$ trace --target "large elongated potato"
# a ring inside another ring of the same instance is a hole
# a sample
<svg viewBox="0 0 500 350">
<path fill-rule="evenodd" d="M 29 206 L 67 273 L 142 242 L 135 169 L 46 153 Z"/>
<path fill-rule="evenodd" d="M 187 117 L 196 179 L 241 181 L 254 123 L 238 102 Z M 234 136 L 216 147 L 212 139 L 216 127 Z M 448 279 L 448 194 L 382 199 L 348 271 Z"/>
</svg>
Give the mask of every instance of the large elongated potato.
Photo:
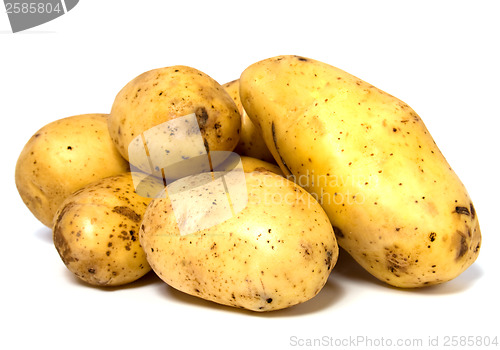
<svg viewBox="0 0 500 350">
<path fill-rule="evenodd" d="M 234 151 L 239 154 L 242 155 L 263 160 L 267 162 L 276 163 L 271 153 L 267 147 L 258 128 L 252 122 L 245 111 L 242 105 L 239 93 L 239 80 L 237 79 L 222 85 L 233 99 L 241 116 L 241 126 L 240 139 Z"/>
<path fill-rule="evenodd" d="M 148 130 L 173 119 L 195 113 L 202 139 L 201 144 L 209 151 L 232 151 L 238 142 L 241 123 L 241 119 L 236 106 L 229 94 L 213 79 L 204 73 L 188 66 L 173 66 L 151 70 L 140 75 L 128 83 L 117 95 L 112 106 L 109 121 L 109 132 L 118 149 L 124 158 L 129 160 L 129 146 L 132 141 Z M 168 132 L 181 133 L 177 130 L 172 129 Z M 140 168 L 142 164 L 133 164 Z M 186 135 L 180 134 L 181 139 Z"/>
<path fill-rule="evenodd" d="M 129 168 L 128 162 L 120 155 L 109 136 L 107 122 L 108 114 L 84 114 L 61 119 L 48 124 L 40 129 L 32 136 L 23 149 L 16 164 L 15 179 L 17 188 L 22 199 L 34 216 L 46 226 L 52 227 L 54 214 L 65 198 L 75 191 L 89 184 L 102 178 L 127 172 Z"/>
<path fill-rule="evenodd" d="M 240 90 L 243 106 L 254 123 L 260 126 L 266 143 L 286 175 L 293 174 L 296 180 L 318 199 L 329 216 L 340 244 L 367 270 L 381 280 L 398 287 L 417 287 L 445 282 L 457 276 L 474 262 L 479 252 L 481 236 L 477 215 L 466 189 L 449 165 L 418 115 L 404 102 L 341 70 L 321 62 L 297 56 L 279 56 L 256 63 L 245 70 L 240 79 Z"/>
<path fill-rule="evenodd" d="M 120 175 L 105 178 L 95 182 L 77 191 L 66 199 L 56 213 L 53 229 L 53 238 L 55 246 L 66 267 L 80 279 L 92 285 L 105 286 L 115 286 L 124 284 L 134 281 L 151 270 L 139 241 L 139 231 L 144 212 L 152 197 L 163 187 L 161 181 L 155 181 L 153 177 L 149 177 L 142 182 L 142 193 L 149 197 L 142 197 L 135 192 L 131 173 L 125 173 Z"/>
<path fill-rule="evenodd" d="M 248 201 L 244 209 L 226 217 L 227 212 L 224 208 L 225 193 L 217 195 L 212 187 L 204 181 L 197 181 L 197 175 L 178 180 L 180 186 L 187 190 L 180 199 L 169 195 L 153 200 L 146 211 L 140 233 L 140 241 L 147 255 L 148 262 L 162 280 L 180 291 L 222 304 L 258 311 L 267 311 L 285 308 L 305 301 L 313 297 L 322 289 L 338 257 L 338 248 L 333 230 L 327 216 L 317 201 L 304 190 L 289 180 L 270 172 L 258 171 L 244 174 L 246 185 L 231 173 L 224 176 L 226 185 L 229 189 L 241 190 L 241 185 L 246 186 Z M 205 227 L 183 235 L 181 229 L 198 225 Z M 241 192 L 233 197 L 229 190 L 232 200 L 239 200 L 244 196 Z M 233 208 L 238 206 L 233 201 Z"/>
</svg>

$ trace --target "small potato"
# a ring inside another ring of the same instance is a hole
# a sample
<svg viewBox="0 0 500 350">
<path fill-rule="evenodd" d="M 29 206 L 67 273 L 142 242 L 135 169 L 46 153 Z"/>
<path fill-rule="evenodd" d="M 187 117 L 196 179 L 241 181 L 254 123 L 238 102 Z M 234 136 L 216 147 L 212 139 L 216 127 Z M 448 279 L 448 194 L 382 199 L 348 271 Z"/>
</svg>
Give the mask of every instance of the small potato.
<svg viewBox="0 0 500 350">
<path fill-rule="evenodd" d="M 272 163 L 276 163 L 276 162 L 266 145 L 260 131 L 250 119 L 244 109 L 241 102 L 239 92 L 239 80 L 235 80 L 222 85 L 233 99 L 241 116 L 241 126 L 240 139 L 234 151 L 239 154 L 263 160 Z"/>
<path fill-rule="evenodd" d="M 127 172 L 129 168 L 127 161 L 120 156 L 109 135 L 107 127 L 107 114 L 84 114 L 61 119 L 48 124 L 35 133 L 27 143 L 21 153 L 16 164 L 15 177 L 16 185 L 21 198 L 35 217 L 47 226 L 52 227 L 54 214 L 65 198 L 75 191 L 99 179 Z"/>
<path fill-rule="evenodd" d="M 287 179 L 270 172 L 258 171 L 243 174 L 245 182 L 239 183 L 235 172 L 225 173 L 224 180 L 235 208 L 243 193 L 233 196 L 230 191 L 246 183 L 248 201 L 241 211 L 236 210 L 224 220 L 220 220 L 226 213 L 222 210 L 224 194 L 220 197 L 211 199 L 214 191 L 205 181 L 199 181 L 199 187 L 194 186 L 196 175 L 181 179 L 178 187 L 190 189 L 180 201 L 169 194 L 153 200 L 145 213 L 139 236 L 151 266 L 160 278 L 172 287 L 189 294 L 221 304 L 257 311 L 268 311 L 281 309 L 304 302 L 315 296 L 323 287 L 338 258 L 338 247 L 332 227 L 325 213 L 316 200 L 303 189 Z M 189 234 L 182 234 L 182 230 L 197 224 L 207 227 Z M 205 225 L 207 221 L 213 222 L 213 225 Z"/>
<path fill-rule="evenodd" d="M 256 158 L 244 156 L 240 156 L 244 172 L 263 171 L 268 171 L 279 175 L 284 177 L 284 175 L 280 168 L 276 164 L 272 164 L 262 160 Z"/>
<path fill-rule="evenodd" d="M 129 157 L 129 146 L 135 139 L 142 147 L 142 140 L 147 139 L 146 131 L 156 132 L 158 127 L 163 124 L 179 117 L 195 114 L 201 136 L 199 144 L 204 151 L 232 151 L 238 142 L 241 125 L 240 115 L 234 102 L 225 90 L 213 79 L 207 75 L 193 68 L 185 66 L 174 66 L 156 69 L 144 73 L 130 81 L 117 95 L 112 106 L 109 122 L 109 132 L 118 149 L 122 156 L 145 172 L 151 172 L 150 169 L 144 169 L 142 164 L 134 164 L 135 160 Z M 177 134 L 180 141 L 174 144 L 175 148 L 190 135 L 185 135 L 180 131 L 174 128 L 167 131 L 171 134 Z M 173 149 L 163 149 L 164 153 L 170 153 Z"/>
<path fill-rule="evenodd" d="M 106 178 L 93 183 L 76 192 L 66 199 L 57 212 L 53 229 L 53 240 L 56 248 L 66 267 L 80 279 L 90 284 L 100 286 L 113 286 L 122 285 L 136 280 L 151 270 L 138 238 L 139 229 L 145 210 L 152 198 L 141 197 L 135 192 L 131 173 L 125 173 L 120 175 Z M 143 195 L 147 192 L 144 188 L 149 187 L 150 191 L 147 197 L 153 197 L 156 191 L 155 186 L 159 184 L 150 177 L 142 180 Z"/>
</svg>

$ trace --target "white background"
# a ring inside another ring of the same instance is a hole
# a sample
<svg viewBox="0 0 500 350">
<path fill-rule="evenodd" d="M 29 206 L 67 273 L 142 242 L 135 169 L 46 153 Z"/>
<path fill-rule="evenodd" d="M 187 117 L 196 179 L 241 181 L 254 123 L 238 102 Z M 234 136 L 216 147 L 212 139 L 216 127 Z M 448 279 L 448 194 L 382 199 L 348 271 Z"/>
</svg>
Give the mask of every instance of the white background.
<svg viewBox="0 0 500 350">
<path fill-rule="evenodd" d="M 497 289 L 499 230 L 495 221 L 498 217 L 499 180 L 498 176 L 500 73 L 498 2 L 494 1 L 220 1 L 117 1 L 82 0 L 71 12 L 53 21 L 24 32 L 12 34 L 4 9 L 0 8 L 0 115 L 3 127 L 1 141 L 3 164 L 1 175 L 3 183 L 1 269 L 0 347 L 4 349 L 133 349 L 213 348 L 266 349 L 306 348 L 294 345 L 294 339 L 330 337 L 341 339 L 363 336 L 375 339 L 419 338 L 426 345 L 430 337 L 440 336 L 441 346 L 446 336 L 500 336 L 497 325 L 499 306 Z M 417 290 L 400 290 L 381 284 L 361 269 L 346 256 L 342 256 L 324 289 L 311 301 L 286 310 L 265 314 L 257 314 L 219 306 L 175 291 L 152 274 L 124 288 L 103 289 L 90 287 L 76 280 L 63 264 L 52 243 L 50 230 L 34 219 L 19 197 L 14 182 L 15 162 L 25 143 L 40 127 L 54 120 L 75 114 L 109 112 L 116 93 L 132 78 L 150 69 L 179 64 L 192 66 L 208 74 L 221 83 L 235 79 L 250 63 L 279 54 L 297 54 L 323 61 L 343 69 L 407 102 L 423 119 L 440 148 L 469 191 L 479 216 L 483 235 L 482 250 L 476 263 L 456 279 L 443 285 Z"/>
</svg>

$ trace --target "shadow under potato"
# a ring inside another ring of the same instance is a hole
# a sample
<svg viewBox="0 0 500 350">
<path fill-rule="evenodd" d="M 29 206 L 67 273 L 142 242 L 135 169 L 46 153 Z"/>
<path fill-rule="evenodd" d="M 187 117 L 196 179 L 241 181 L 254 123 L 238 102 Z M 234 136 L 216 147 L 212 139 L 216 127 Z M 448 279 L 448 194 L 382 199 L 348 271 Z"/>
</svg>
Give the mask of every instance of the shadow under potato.
<svg viewBox="0 0 500 350">
<path fill-rule="evenodd" d="M 53 244 L 52 229 L 46 226 L 42 226 L 34 232 L 34 235 L 42 241 L 46 242 L 47 243 Z"/>
<path fill-rule="evenodd" d="M 150 271 L 140 278 L 133 282 L 122 285 L 114 286 L 99 286 L 90 284 L 82 280 L 76 276 L 65 267 L 65 275 L 70 283 L 78 285 L 87 288 L 98 290 L 105 292 L 111 292 L 123 290 L 139 288 L 144 287 L 155 284 L 159 284 L 163 285 L 165 283 L 152 271 Z"/>
<path fill-rule="evenodd" d="M 483 272 L 479 265 L 475 263 L 460 275 L 453 280 L 439 284 L 420 288 L 401 288 L 389 285 L 379 280 L 373 276 L 352 258 L 344 249 L 340 248 L 338 261 L 332 272 L 335 277 L 339 277 L 340 282 L 345 281 L 354 282 L 361 285 L 366 288 L 370 288 L 370 285 L 390 289 L 396 291 L 407 293 L 416 293 L 422 295 L 428 295 L 449 294 L 463 292 L 472 286 L 477 279 L 479 279 Z"/>
<path fill-rule="evenodd" d="M 166 284 L 159 290 L 161 294 L 169 299 L 177 302 L 210 309 L 243 314 L 250 316 L 261 317 L 283 317 L 298 316 L 315 313 L 327 309 L 340 301 L 345 293 L 341 285 L 330 277 L 321 291 L 316 296 L 309 300 L 300 304 L 292 306 L 288 308 L 274 311 L 262 312 L 257 312 L 249 310 L 227 306 L 184 293 Z"/>
</svg>

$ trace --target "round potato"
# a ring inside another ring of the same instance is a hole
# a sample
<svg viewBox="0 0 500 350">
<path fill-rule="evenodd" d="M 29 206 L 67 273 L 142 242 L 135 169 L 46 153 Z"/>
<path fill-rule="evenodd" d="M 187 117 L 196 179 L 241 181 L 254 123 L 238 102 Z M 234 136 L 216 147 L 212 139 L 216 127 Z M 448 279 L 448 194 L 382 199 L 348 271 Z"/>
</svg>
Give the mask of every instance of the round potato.
<svg viewBox="0 0 500 350">
<path fill-rule="evenodd" d="M 271 153 L 267 147 L 261 134 L 259 129 L 255 126 L 248 116 L 243 107 L 240 99 L 239 90 L 239 80 L 235 80 L 222 85 L 233 99 L 241 116 L 241 128 L 240 139 L 234 151 L 239 154 L 263 160 L 272 163 L 276 163 Z"/>
<path fill-rule="evenodd" d="M 245 156 L 240 156 L 244 172 L 263 171 L 268 171 L 279 175 L 284 176 L 284 175 L 280 168 L 276 164 L 272 164 L 263 160 L 251 157 Z"/>
<path fill-rule="evenodd" d="M 143 147 L 143 141 L 149 144 L 150 140 L 144 132 L 155 133 L 158 138 L 164 130 L 159 126 L 179 117 L 195 114 L 199 130 L 198 134 L 193 137 L 191 130 L 178 131 L 178 125 L 168 130 L 163 136 L 167 137 L 171 134 L 179 134 L 171 149 L 163 149 L 157 145 L 153 147 L 156 151 L 160 150 L 164 155 L 179 149 L 178 144 L 183 140 L 190 139 L 204 151 L 232 151 L 238 142 L 241 123 L 240 116 L 233 101 L 226 91 L 213 79 L 207 75 L 193 68 L 185 66 L 174 66 L 153 70 L 143 73 L 131 81 L 118 93 L 112 106 L 109 121 L 109 132 L 119 151 L 123 157 L 142 170 L 150 172 L 150 169 L 144 169 L 142 163 L 136 164 L 137 160 L 129 156 L 129 146 L 133 141 L 138 143 L 139 147 Z M 198 155 L 198 150 L 194 149 L 194 155 Z"/>
<path fill-rule="evenodd" d="M 294 183 L 271 172 L 260 171 L 243 174 L 243 184 L 237 173 L 233 172 L 215 175 L 216 181 L 223 178 L 229 192 L 217 195 L 213 187 L 202 178 L 197 182 L 196 175 L 181 179 L 177 189 L 182 188 L 185 192 L 168 190 L 164 196 L 153 200 L 146 211 L 139 235 L 150 265 L 160 278 L 171 286 L 183 292 L 225 305 L 257 311 L 277 310 L 301 303 L 312 298 L 322 289 L 338 257 L 338 248 L 332 227 L 324 211 L 314 198 Z M 223 205 L 226 195 L 232 199 L 231 209 Z"/>
<path fill-rule="evenodd" d="M 152 177 L 144 179 L 142 189 L 145 190 L 145 181 L 151 190 L 149 197 L 143 197 L 135 193 L 131 172 L 102 179 L 79 190 L 67 198 L 57 212 L 53 228 L 53 240 L 56 248 L 66 267 L 80 279 L 90 284 L 100 286 L 115 286 L 125 284 L 136 280 L 151 270 L 138 238 L 140 226 L 146 208 L 154 195 L 156 183 Z"/>
<path fill-rule="evenodd" d="M 75 191 L 99 179 L 128 171 L 129 166 L 116 149 L 108 133 L 106 114 L 84 114 L 58 120 L 44 126 L 33 135 L 22 150 L 17 162 L 15 172 L 15 180 L 18 191 L 22 199 L 34 216 L 45 225 L 52 227 L 54 214 L 65 198 Z"/>
</svg>

